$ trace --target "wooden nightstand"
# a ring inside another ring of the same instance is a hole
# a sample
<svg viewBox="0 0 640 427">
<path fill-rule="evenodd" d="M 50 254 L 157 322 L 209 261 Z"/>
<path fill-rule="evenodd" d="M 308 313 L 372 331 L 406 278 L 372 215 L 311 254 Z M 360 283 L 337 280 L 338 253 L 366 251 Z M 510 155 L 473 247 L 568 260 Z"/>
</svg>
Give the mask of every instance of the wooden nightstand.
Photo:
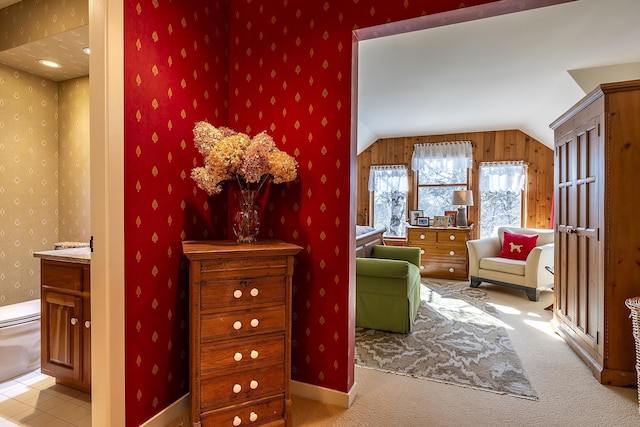
<svg viewBox="0 0 640 427">
<path fill-rule="evenodd" d="M 468 255 L 466 243 L 470 238 L 471 228 L 457 228 L 451 227 L 447 228 L 408 226 L 407 231 L 407 246 L 419 247 L 422 251 L 421 264 L 421 274 L 428 277 L 462 280 L 468 280 Z"/>
<path fill-rule="evenodd" d="M 294 257 L 301 248 L 292 244 L 271 240 L 247 244 L 224 241 L 183 241 L 183 253 L 189 261 L 190 289 L 190 370 L 191 420 L 193 426 L 250 425 L 291 425 L 291 400 L 289 391 L 291 366 L 291 292 Z"/>
</svg>

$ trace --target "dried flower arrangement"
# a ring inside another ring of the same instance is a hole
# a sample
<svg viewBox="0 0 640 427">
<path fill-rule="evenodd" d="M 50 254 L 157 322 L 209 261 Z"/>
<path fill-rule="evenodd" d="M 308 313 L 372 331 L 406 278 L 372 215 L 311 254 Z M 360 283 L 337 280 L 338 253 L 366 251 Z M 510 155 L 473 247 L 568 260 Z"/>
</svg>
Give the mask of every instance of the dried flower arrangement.
<svg viewBox="0 0 640 427">
<path fill-rule="evenodd" d="M 297 176 L 297 162 L 293 157 L 275 147 L 273 139 L 264 131 L 251 138 L 247 134 L 237 132 L 225 127 L 215 127 L 204 120 L 196 123 L 193 130 L 195 146 L 204 158 L 204 167 L 195 167 L 192 171 L 191 176 L 198 186 L 210 195 L 218 194 L 222 189 L 221 184 L 225 181 L 235 179 L 241 188 L 247 184 L 259 184 L 254 188 L 257 192 L 270 177 L 275 184 L 293 181 Z"/>
<path fill-rule="evenodd" d="M 255 201 L 265 183 L 271 179 L 274 184 L 293 181 L 297 176 L 297 161 L 286 153 L 276 148 L 273 139 L 264 131 L 251 138 L 247 135 L 224 127 L 216 127 L 205 121 L 196 122 L 193 130 L 194 144 L 204 159 L 204 166 L 192 168 L 191 176 L 198 186 L 210 195 L 220 194 L 223 181 L 236 180 L 239 190 L 236 195 L 239 203 L 239 210 L 235 216 L 234 232 L 239 242 L 255 242 L 259 228 L 260 221 Z"/>
</svg>

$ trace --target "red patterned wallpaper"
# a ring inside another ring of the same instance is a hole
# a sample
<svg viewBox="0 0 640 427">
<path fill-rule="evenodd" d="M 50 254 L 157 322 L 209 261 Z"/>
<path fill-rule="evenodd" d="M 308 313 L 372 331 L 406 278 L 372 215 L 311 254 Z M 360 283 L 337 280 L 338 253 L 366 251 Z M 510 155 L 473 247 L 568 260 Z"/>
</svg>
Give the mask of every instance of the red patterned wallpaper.
<svg viewBox="0 0 640 427">
<path fill-rule="evenodd" d="M 208 198 L 189 178 L 191 167 L 202 162 L 192 143 L 193 122 L 206 119 L 253 135 L 267 129 L 281 149 L 295 156 L 299 163 L 299 181 L 271 187 L 261 236 L 278 238 L 304 247 L 296 259 L 294 303 L 293 379 L 345 392 L 353 385 L 353 287 L 350 283 L 350 231 L 354 222 L 348 199 L 356 181 L 350 170 L 355 159 L 350 142 L 352 42 L 352 30 L 485 3 L 492 0 L 447 0 L 429 1 L 403 0 L 233 0 L 193 0 L 189 1 L 141 0 L 125 2 L 125 190 L 126 412 L 127 425 L 139 425 L 188 391 L 188 284 L 180 247 L 182 239 L 226 238 L 225 194 Z M 519 0 L 511 4 L 535 3 L 546 0 Z"/>
<path fill-rule="evenodd" d="M 193 146 L 192 128 L 196 121 L 206 119 L 217 125 L 225 125 L 227 120 L 228 78 L 228 7 L 224 1 L 198 0 L 183 1 L 148 0 L 144 1 L 125 1 L 124 53 L 125 57 L 125 220 L 126 386 L 126 423 L 132 426 L 140 424 L 188 392 L 188 277 L 183 265 L 181 243 L 182 239 L 226 238 L 223 227 L 226 223 L 226 214 L 218 205 L 222 200 L 209 199 L 190 179 L 191 168 L 202 159 Z M 222 212 L 220 216 L 212 215 L 211 211 Z"/>
</svg>

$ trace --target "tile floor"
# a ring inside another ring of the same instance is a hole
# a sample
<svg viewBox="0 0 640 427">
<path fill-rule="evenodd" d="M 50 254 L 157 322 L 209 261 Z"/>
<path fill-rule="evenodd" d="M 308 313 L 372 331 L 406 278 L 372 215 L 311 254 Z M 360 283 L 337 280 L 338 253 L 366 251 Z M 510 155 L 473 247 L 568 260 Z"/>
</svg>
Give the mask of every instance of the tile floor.
<svg viewBox="0 0 640 427">
<path fill-rule="evenodd" d="M 91 427 L 91 410 L 90 395 L 65 386 L 56 384 L 55 379 L 41 373 L 39 369 L 4 382 L 0 384 L 0 427 L 19 426 L 35 427 L 39 426 L 54 427 Z"/>
</svg>

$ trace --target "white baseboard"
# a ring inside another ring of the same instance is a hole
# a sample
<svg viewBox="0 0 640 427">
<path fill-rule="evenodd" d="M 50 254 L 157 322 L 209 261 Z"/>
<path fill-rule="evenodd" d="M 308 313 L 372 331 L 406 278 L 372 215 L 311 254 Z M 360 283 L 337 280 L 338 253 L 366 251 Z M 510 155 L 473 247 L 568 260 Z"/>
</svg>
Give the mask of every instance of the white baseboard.
<svg viewBox="0 0 640 427">
<path fill-rule="evenodd" d="M 291 382 L 290 389 L 291 393 L 298 396 L 345 408 L 350 408 L 356 396 L 356 383 L 354 383 L 348 393 L 338 391 L 293 380 Z"/>
<path fill-rule="evenodd" d="M 169 426 L 181 417 L 186 417 L 186 420 L 188 420 L 190 408 L 190 394 L 187 393 L 163 410 L 150 419 L 140 425 L 140 427 L 162 427 Z"/>
</svg>

